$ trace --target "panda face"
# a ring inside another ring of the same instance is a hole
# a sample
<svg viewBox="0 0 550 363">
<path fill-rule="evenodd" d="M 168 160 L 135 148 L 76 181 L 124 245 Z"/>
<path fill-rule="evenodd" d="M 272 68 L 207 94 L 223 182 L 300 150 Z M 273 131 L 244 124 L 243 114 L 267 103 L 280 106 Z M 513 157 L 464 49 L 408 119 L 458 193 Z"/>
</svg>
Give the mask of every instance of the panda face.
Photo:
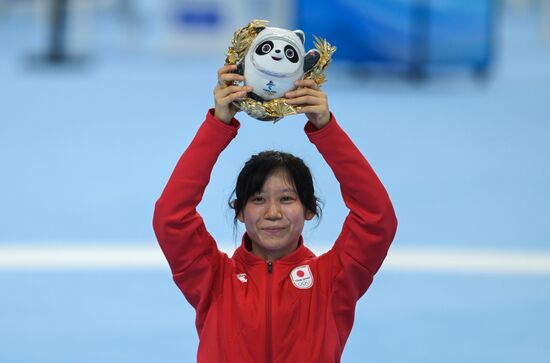
<svg viewBox="0 0 550 363">
<path fill-rule="evenodd" d="M 302 58 L 300 54 L 293 45 L 282 39 L 271 38 L 273 39 L 264 40 L 256 46 L 252 55 L 252 60 L 258 69 L 276 73 L 282 75 L 295 73 L 301 66 L 301 60 Z"/>
</svg>

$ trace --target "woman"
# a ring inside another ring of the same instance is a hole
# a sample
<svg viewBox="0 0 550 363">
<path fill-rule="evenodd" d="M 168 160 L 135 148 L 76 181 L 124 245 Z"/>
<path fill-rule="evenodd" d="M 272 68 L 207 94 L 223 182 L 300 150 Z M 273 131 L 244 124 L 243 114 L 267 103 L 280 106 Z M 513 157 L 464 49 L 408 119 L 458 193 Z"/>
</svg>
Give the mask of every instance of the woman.
<svg viewBox="0 0 550 363">
<path fill-rule="evenodd" d="M 338 124 L 329 110 L 327 96 L 312 80 L 296 81 L 297 89 L 286 94 L 289 104 L 296 106 L 308 119 L 304 131 L 332 169 L 341 186 L 342 196 L 350 211 L 337 240 L 328 252 L 318 257 L 305 247 L 301 234 L 305 222 L 319 213 L 310 171 L 299 158 L 280 152 L 266 152 L 255 155 L 248 161 L 238 177 L 233 204 L 235 218 L 244 224 L 246 230 L 241 245 L 230 258 L 219 250 L 196 210 L 210 177 L 211 171 L 219 155 L 237 134 L 240 124 L 234 117 L 237 111 L 231 103 L 251 91 L 251 87 L 235 85 L 244 78 L 235 73 L 236 66 L 227 65 L 218 70 L 218 83 L 214 90 L 215 108 L 210 110 L 192 142 L 181 157 L 160 198 L 156 204 L 153 225 L 161 247 L 170 265 L 174 280 L 196 312 L 196 327 L 199 335 L 198 362 L 328 362 L 339 362 L 353 323 L 356 302 L 366 291 L 383 261 L 396 231 L 397 223 L 391 202 L 383 186 L 366 160 Z"/>
</svg>

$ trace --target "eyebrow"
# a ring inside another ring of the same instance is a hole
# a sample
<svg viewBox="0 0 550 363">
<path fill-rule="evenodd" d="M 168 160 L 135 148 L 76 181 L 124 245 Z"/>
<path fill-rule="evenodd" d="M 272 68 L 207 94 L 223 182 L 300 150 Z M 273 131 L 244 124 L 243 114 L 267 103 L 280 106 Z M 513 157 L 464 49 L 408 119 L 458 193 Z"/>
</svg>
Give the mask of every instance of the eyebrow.
<svg viewBox="0 0 550 363">
<path fill-rule="evenodd" d="M 280 191 L 283 192 L 288 192 L 297 193 L 295 189 L 293 188 L 286 188 Z"/>
</svg>

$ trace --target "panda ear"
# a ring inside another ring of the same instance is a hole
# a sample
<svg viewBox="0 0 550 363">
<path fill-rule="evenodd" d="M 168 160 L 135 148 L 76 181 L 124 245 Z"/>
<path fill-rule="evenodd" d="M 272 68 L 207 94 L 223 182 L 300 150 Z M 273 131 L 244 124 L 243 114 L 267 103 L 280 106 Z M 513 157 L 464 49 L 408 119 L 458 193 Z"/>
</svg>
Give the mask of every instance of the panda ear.
<svg viewBox="0 0 550 363">
<path fill-rule="evenodd" d="M 264 27 L 259 27 L 255 28 L 256 35 L 258 34 L 266 28 Z"/>
<path fill-rule="evenodd" d="M 244 75 L 244 70 L 245 66 L 243 61 L 241 61 L 241 62 L 237 64 L 237 69 L 233 72 L 240 75 Z"/>
<path fill-rule="evenodd" d="M 292 31 L 301 39 L 302 44 L 305 44 L 305 36 L 303 31 L 301 30 L 294 30 L 296 31 Z"/>
<path fill-rule="evenodd" d="M 304 64 L 303 69 L 304 73 L 306 73 L 310 70 L 316 65 L 320 58 L 320 54 L 318 50 L 314 49 L 313 49 L 309 51 L 308 52 L 304 58 Z"/>
</svg>

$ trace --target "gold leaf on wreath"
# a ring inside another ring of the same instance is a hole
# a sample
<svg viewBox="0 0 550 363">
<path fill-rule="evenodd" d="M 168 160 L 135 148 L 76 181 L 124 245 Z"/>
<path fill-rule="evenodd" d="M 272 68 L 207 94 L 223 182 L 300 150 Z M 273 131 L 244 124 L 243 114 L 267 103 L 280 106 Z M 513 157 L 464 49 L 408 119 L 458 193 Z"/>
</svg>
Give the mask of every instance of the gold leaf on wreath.
<svg viewBox="0 0 550 363">
<path fill-rule="evenodd" d="M 264 106 L 268 114 L 275 117 L 280 116 L 286 116 L 296 114 L 296 109 L 286 103 L 286 99 L 282 98 L 279 98 L 264 102 Z"/>
<path fill-rule="evenodd" d="M 238 109 L 244 111 L 250 116 L 259 120 L 276 122 L 286 116 L 296 114 L 298 109 L 287 104 L 285 98 L 279 98 L 263 102 L 257 101 L 249 97 L 245 97 L 235 101 L 233 103 Z M 237 64 L 243 61 L 250 46 L 260 30 L 267 26 L 269 22 L 266 20 L 252 20 L 249 24 L 237 30 L 234 34 L 229 46 L 226 56 L 226 64 Z M 320 58 L 313 68 L 303 75 L 303 79 L 311 79 L 319 85 L 323 84 L 327 80 L 324 72 L 330 63 L 332 55 L 336 51 L 336 47 L 331 45 L 324 39 L 320 39 L 314 35 L 315 40 L 314 44 L 320 55 Z"/>
<path fill-rule="evenodd" d="M 258 30 L 267 26 L 268 22 L 267 20 L 253 20 L 246 26 L 240 29 L 235 32 L 230 44 L 228 51 L 226 60 L 226 64 L 235 64 L 244 59 L 245 55 L 253 40 L 256 36 L 258 34 Z"/>
</svg>

